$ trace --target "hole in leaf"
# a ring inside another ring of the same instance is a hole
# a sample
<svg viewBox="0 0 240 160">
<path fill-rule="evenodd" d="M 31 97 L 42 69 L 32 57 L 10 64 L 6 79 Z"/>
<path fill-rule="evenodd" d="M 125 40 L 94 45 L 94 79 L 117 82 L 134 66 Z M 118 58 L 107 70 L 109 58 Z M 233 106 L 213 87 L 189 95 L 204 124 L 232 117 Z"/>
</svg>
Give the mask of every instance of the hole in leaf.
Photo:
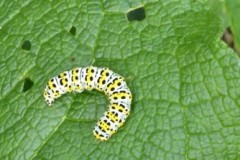
<svg viewBox="0 0 240 160">
<path fill-rule="evenodd" d="M 72 62 L 73 62 L 77 59 L 75 57 L 71 57 L 70 60 Z"/>
<path fill-rule="evenodd" d="M 134 21 L 135 20 L 140 21 L 146 18 L 145 10 L 144 7 L 138 7 L 140 8 L 136 8 L 127 12 L 127 17 L 129 21 Z"/>
<path fill-rule="evenodd" d="M 72 26 L 70 30 L 69 31 L 74 37 L 76 34 L 76 27 Z"/>
<path fill-rule="evenodd" d="M 25 92 L 30 89 L 33 85 L 33 81 L 29 78 L 25 78 L 24 81 L 23 90 L 21 91 Z"/>
<path fill-rule="evenodd" d="M 31 42 L 29 40 L 25 40 L 22 44 L 21 47 L 23 50 L 30 51 L 31 47 Z"/>
</svg>

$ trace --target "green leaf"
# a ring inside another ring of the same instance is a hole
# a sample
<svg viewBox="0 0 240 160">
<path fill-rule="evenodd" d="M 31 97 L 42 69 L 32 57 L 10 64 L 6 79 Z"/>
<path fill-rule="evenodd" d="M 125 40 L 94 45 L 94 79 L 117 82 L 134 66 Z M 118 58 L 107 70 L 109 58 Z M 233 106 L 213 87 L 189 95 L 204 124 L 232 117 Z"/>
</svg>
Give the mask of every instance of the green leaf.
<svg viewBox="0 0 240 160">
<path fill-rule="evenodd" d="M 100 2 L 92 0 L 66 2 L 54 1 L 28 1 L 1 1 L 0 6 L 0 82 L 1 86 L 0 95 L 0 159 L 133 159 L 238 159 L 240 147 L 240 79 L 240 67 L 238 57 L 219 40 L 222 30 L 220 19 L 210 9 L 209 1 L 185 0 L 181 1 L 173 0 L 130 1 L 104 0 Z M 124 76 L 133 94 L 133 100 L 131 114 L 124 126 L 106 142 L 99 142 L 92 136 L 92 131 L 97 121 L 106 109 L 108 103 L 106 97 L 97 91 L 67 94 L 58 99 L 50 109 L 44 101 L 43 91 L 48 79 L 64 71 L 77 67 L 92 65 L 101 67 L 105 66 Z M 140 7 L 144 8 L 146 17 L 142 19 L 128 21 L 127 12 Z"/>
<path fill-rule="evenodd" d="M 225 5 L 225 0 L 212 0 L 214 1 L 210 1 L 211 6 L 210 8 L 211 12 L 212 12 L 217 15 L 220 17 L 218 18 L 221 18 L 223 28 L 225 28 L 229 27 L 230 24 L 228 14 L 227 16 Z"/>
<path fill-rule="evenodd" d="M 233 32 L 234 42 L 235 46 L 238 50 L 239 52 L 240 50 L 240 28 L 239 30 L 240 23 L 239 19 L 240 7 L 240 1 L 226 0 L 225 0 L 225 4 L 226 12 L 228 15 L 228 19 L 229 17 L 231 31 Z"/>
</svg>

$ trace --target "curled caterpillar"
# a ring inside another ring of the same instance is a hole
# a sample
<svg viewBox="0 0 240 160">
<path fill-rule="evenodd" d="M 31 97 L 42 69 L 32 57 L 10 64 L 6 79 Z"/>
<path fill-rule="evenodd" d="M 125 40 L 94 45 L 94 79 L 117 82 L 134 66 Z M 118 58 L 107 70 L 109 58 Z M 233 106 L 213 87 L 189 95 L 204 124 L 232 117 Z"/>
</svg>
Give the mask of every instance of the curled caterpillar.
<svg viewBox="0 0 240 160">
<path fill-rule="evenodd" d="M 76 68 L 69 71 L 66 71 L 54 77 L 49 80 L 44 92 L 44 97 L 47 104 L 51 106 L 55 99 L 68 92 L 75 91 L 79 93 L 83 92 L 84 89 L 89 90 L 95 89 L 99 91 L 103 92 L 108 96 L 110 103 L 108 109 L 100 119 L 97 123 L 93 131 L 94 136 L 101 141 L 106 141 L 116 132 L 118 128 L 122 126 L 128 116 L 130 112 L 130 108 L 132 99 L 132 95 L 123 77 L 115 73 L 107 68 L 100 68 L 92 66 L 82 68 Z"/>
</svg>

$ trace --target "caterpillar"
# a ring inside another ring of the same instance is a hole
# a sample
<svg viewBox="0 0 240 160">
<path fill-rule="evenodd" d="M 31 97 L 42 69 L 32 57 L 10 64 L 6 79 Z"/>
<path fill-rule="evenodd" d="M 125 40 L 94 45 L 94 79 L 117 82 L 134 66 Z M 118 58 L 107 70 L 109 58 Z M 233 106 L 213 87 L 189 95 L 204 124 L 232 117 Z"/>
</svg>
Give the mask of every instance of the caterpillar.
<svg viewBox="0 0 240 160">
<path fill-rule="evenodd" d="M 49 80 L 45 88 L 44 95 L 45 100 L 48 105 L 51 106 L 55 100 L 65 93 L 74 91 L 80 93 L 84 91 L 85 89 L 90 91 L 94 89 L 99 90 L 97 91 L 104 92 L 108 96 L 109 102 L 108 110 L 104 114 L 97 123 L 93 131 L 95 138 L 101 141 L 106 141 L 117 131 L 119 127 L 121 127 L 130 113 L 130 109 L 132 98 L 132 94 L 123 77 L 118 74 L 107 68 L 100 68 L 92 66 L 81 68 L 75 68 L 69 71 L 65 71 L 54 77 Z"/>
</svg>

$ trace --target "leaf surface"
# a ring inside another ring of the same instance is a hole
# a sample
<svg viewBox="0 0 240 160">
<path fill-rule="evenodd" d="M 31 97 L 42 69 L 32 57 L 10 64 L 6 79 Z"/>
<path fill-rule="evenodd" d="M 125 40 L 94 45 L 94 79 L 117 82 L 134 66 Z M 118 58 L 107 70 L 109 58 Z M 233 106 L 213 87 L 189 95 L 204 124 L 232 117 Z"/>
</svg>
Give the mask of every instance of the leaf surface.
<svg viewBox="0 0 240 160">
<path fill-rule="evenodd" d="M 27 1 L 0 1 L 0 82 L 1 86 L 0 95 L 0 159 L 112 159 L 157 159 L 210 159 L 239 159 L 240 139 L 240 79 L 240 67 L 238 57 L 219 40 L 222 31 L 220 19 L 210 11 L 210 5 L 208 1 L 183 0 L 122 1 L 118 0 L 98 2 L 94 0 L 71 2 L 25 0 Z M 58 99 L 51 109 L 43 100 L 43 91 L 48 79 L 66 70 L 89 65 L 105 66 L 125 77 L 134 97 L 130 116 L 122 128 L 106 142 L 99 142 L 92 136 L 92 131 L 97 121 L 106 109 L 108 102 L 106 97 L 97 91 L 67 94 Z M 146 18 L 142 20 L 128 21 L 127 16 L 128 11 L 142 6 L 145 10 Z M 31 79 L 32 85 L 27 84 Z"/>
</svg>

